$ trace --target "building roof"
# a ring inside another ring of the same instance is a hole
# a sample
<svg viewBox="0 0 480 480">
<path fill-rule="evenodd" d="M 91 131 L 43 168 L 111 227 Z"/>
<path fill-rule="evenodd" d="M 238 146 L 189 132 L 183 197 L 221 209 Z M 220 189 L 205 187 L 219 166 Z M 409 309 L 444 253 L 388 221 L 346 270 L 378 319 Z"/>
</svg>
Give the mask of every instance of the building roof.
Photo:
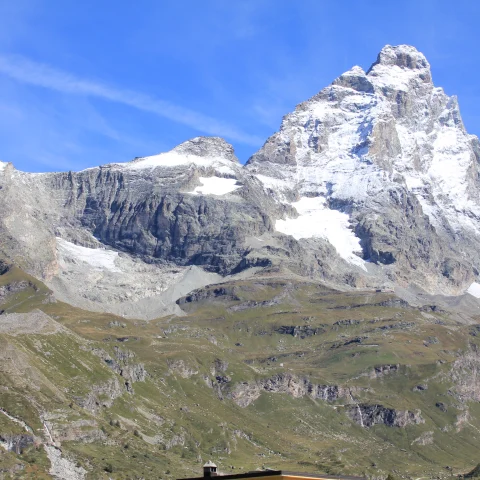
<svg viewBox="0 0 480 480">
<path fill-rule="evenodd" d="M 280 470 L 262 470 L 260 471 L 255 471 L 237 474 L 217 475 L 223 480 L 247 479 L 251 478 L 262 477 L 276 476 L 295 477 L 309 479 L 342 480 L 365 480 L 365 477 L 347 476 L 336 476 L 299 472 L 295 472 Z M 206 478 L 202 476 L 200 477 L 195 477 L 181 480 L 198 480 Z"/>
<path fill-rule="evenodd" d="M 215 467 L 215 468 L 218 466 L 211 461 L 209 461 L 205 463 L 203 467 Z"/>
</svg>

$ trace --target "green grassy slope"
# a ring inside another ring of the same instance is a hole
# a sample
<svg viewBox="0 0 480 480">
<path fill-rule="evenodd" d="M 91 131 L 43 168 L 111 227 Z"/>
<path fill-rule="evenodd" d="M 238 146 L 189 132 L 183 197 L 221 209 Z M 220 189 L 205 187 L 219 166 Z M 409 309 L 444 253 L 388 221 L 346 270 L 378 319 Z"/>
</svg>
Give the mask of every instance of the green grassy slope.
<svg viewBox="0 0 480 480">
<path fill-rule="evenodd" d="M 410 308 L 388 293 L 361 292 L 341 293 L 314 284 L 287 279 L 261 278 L 227 284 L 221 292 L 214 286 L 182 305 L 188 315 L 144 322 L 84 311 L 53 300 L 44 285 L 14 268 L 0 276 L 0 287 L 24 281 L 22 288 L 3 297 L 0 316 L 41 310 L 63 327 L 54 333 L 0 334 L 0 407 L 32 428 L 39 441 L 19 454 L 0 450 L 0 464 L 5 478 L 48 478 L 49 461 L 40 442 L 47 442 L 44 420 L 63 455 L 88 471 L 86 478 L 173 478 L 200 474 L 200 463 L 212 458 L 223 472 L 237 472 L 263 467 L 336 474 L 358 474 L 383 479 L 390 472 L 415 478 L 446 477 L 471 470 L 480 460 L 480 404 L 472 386 L 478 341 L 474 327 L 457 323 L 445 312 Z M 330 402 L 292 394 L 287 388 L 283 393 L 263 390 L 244 408 L 233 401 L 235 390 L 258 385 L 275 376 L 309 380 L 313 384 L 338 386 L 354 393 Z M 382 424 L 362 429 L 346 413 L 356 403 L 420 412 L 425 422 L 400 428 Z M 19 435 L 23 430 L 19 425 L 0 413 L 0 435 Z M 393 365 L 391 372 L 375 374 L 375 367 Z M 455 379 L 450 373 L 453 364 L 460 373 Z M 147 374 L 136 379 L 133 371 Z"/>
</svg>

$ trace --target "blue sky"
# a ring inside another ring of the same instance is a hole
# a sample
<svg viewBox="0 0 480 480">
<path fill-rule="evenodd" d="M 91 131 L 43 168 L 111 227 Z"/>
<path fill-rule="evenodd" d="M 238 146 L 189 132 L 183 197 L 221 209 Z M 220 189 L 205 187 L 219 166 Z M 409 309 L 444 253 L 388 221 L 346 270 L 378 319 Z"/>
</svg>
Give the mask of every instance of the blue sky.
<svg viewBox="0 0 480 480">
<path fill-rule="evenodd" d="M 480 2 L 472 0 L 318 0 L 241 0 L 230 2 L 224 0 L 128 1 L 16 0 L 0 2 L 0 160 L 13 162 L 17 168 L 26 171 L 76 170 L 110 162 L 120 162 L 165 151 L 190 138 L 200 135 L 221 135 L 234 145 L 238 157 L 244 163 L 279 126 L 282 117 L 298 104 L 316 93 L 355 64 L 367 69 L 385 44 L 411 44 L 423 52 L 431 63 L 434 82 L 449 94 L 458 96 L 464 121 L 470 134 L 480 134 L 480 93 L 478 80 L 480 73 Z"/>
</svg>

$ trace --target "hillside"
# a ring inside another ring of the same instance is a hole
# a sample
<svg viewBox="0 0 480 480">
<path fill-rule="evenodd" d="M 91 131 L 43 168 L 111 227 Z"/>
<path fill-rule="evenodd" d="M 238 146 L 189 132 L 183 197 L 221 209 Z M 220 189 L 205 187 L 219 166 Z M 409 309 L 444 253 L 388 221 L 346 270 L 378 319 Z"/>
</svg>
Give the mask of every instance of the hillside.
<svg viewBox="0 0 480 480">
<path fill-rule="evenodd" d="M 14 268 L 0 277 L 3 286 L 9 285 L 12 292 L 4 299 L 5 310 L 0 317 L 2 368 L 0 438 L 22 454 L 2 453 L 2 468 L 12 472 L 19 468 L 17 478 L 42 478 L 39 472 L 47 472 L 54 452 L 60 452 L 82 479 L 82 467 L 88 474 L 85 478 L 171 478 L 198 474 L 200 462 L 211 458 L 224 470 L 251 470 L 262 466 L 331 473 L 366 474 L 377 477 L 392 472 L 427 478 L 467 470 L 478 453 L 479 385 L 471 376 L 479 364 L 477 326 L 453 320 L 447 312 L 433 308 L 413 308 L 389 293 L 335 291 L 310 282 L 268 276 L 211 287 L 190 294 L 179 302 L 188 315 L 145 322 L 79 310 L 51 299 L 47 289 Z M 31 427 L 30 433 L 4 413 Z"/>
</svg>

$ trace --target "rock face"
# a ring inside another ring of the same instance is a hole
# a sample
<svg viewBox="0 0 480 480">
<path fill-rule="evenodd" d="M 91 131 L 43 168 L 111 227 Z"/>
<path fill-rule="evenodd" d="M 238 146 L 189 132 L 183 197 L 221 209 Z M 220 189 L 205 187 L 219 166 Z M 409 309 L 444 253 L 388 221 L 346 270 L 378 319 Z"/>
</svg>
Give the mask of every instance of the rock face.
<svg viewBox="0 0 480 480">
<path fill-rule="evenodd" d="M 356 423 L 365 428 L 371 427 L 377 424 L 381 424 L 393 427 L 407 427 L 405 426 L 424 423 L 424 420 L 421 416 L 420 411 L 405 411 L 386 408 L 381 405 L 377 405 L 357 404 L 359 405 L 350 406 L 347 410 L 348 416 Z"/>
<path fill-rule="evenodd" d="M 259 380 L 255 382 L 243 382 L 234 386 L 228 395 L 236 404 L 242 407 L 246 407 L 256 400 L 260 396 L 262 392 L 285 393 L 295 398 L 299 398 L 307 395 L 313 399 L 317 399 L 327 401 L 334 401 L 340 398 L 347 398 L 351 396 L 352 389 L 335 385 L 320 385 L 312 383 L 308 378 L 298 376 L 290 374 L 278 374 L 268 378 Z"/>
<path fill-rule="evenodd" d="M 0 163 L 1 255 L 48 283 L 58 299 L 93 310 L 152 318 L 181 311 L 173 302 L 193 290 L 252 267 L 282 268 L 303 276 L 339 285 L 378 288 L 417 284 L 430 293 L 455 295 L 464 293 L 477 276 L 480 262 L 479 140 L 465 131 L 455 97 L 449 97 L 433 84 L 429 63 L 417 49 L 405 45 L 384 47 L 367 73 L 358 66 L 341 75 L 329 86 L 285 116 L 279 131 L 243 166 L 235 158 L 233 147 L 220 138 L 197 137 L 165 153 L 76 172 L 33 174 L 16 171 L 11 164 Z"/>
<path fill-rule="evenodd" d="M 306 325 L 302 325 L 298 326 L 282 326 L 275 330 L 278 333 L 282 334 L 291 335 L 294 337 L 298 337 L 303 338 L 323 333 L 325 331 L 320 327 L 314 327 Z"/>
<path fill-rule="evenodd" d="M 469 350 L 459 356 L 454 363 L 449 375 L 449 379 L 452 384 L 452 387 L 450 391 L 461 403 L 466 403 L 470 401 L 479 402 L 480 400 L 480 378 L 478 374 L 480 370 L 480 351 L 474 345 Z"/>
<path fill-rule="evenodd" d="M 15 186 L 16 180 L 29 179 L 39 191 L 31 192 L 35 200 L 43 193 L 52 193 L 56 201 L 51 207 L 60 206 L 61 219 L 90 232 L 96 239 L 121 251 L 172 261 L 178 265 L 197 264 L 224 273 L 234 268 L 240 261 L 243 251 L 240 246 L 247 235 L 262 235 L 269 227 L 268 219 L 260 205 L 269 203 L 260 189 L 254 190 L 258 181 L 245 172 L 233 154 L 233 148 L 222 139 L 201 137 L 191 140 L 164 154 L 138 159 L 126 164 L 113 164 L 77 172 L 31 176 L 4 168 L 5 184 Z M 85 238 L 74 238 L 78 243 L 85 244 Z M 242 196 L 248 196 L 250 201 L 242 201 Z"/>
<path fill-rule="evenodd" d="M 133 363 L 132 360 L 136 357 L 134 353 L 130 351 L 124 351 L 118 347 L 114 347 L 114 359 L 108 353 L 101 349 L 95 349 L 91 352 L 98 356 L 115 372 L 123 378 L 124 384 L 126 389 L 129 393 L 133 393 L 133 389 L 132 384 L 136 382 L 144 382 L 147 376 L 147 373 L 143 364 Z"/>
<path fill-rule="evenodd" d="M 399 364 L 389 364 L 385 365 L 379 365 L 374 367 L 370 375 L 371 378 L 381 378 L 387 375 L 389 375 L 394 374 L 399 372 L 400 366 Z"/>
<path fill-rule="evenodd" d="M 2 164 L 0 171 L 0 204 L 3 213 L 0 222 L 2 237 L 1 254 L 14 261 L 29 272 L 43 279 L 56 292 L 59 299 L 91 309 L 98 308 L 116 313 L 147 317 L 169 313 L 158 311 L 158 305 L 173 304 L 177 298 L 200 286 L 217 281 L 222 277 L 185 267 L 198 264 L 211 272 L 226 274 L 237 268 L 245 253 L 247 237 L 258 237 L 271 228 L 271 222 L 266 211 L 278 208 L 263 191 L 259 181 L 245 171 L 234 156 L 232 147 L 219 138 L 198 138 L 184 143 L 169 153 L 138 159 L 126 164 L 113 164 L 77 172 L 35 175 L 16 171 L 10 164 Z M 135 309 L 128 310 L 128 302 L 135 302 Z"/>
<path fill-rule="evenodd" d="M 24 434 L 14 435 L 10 435 L 0 434 L 0 444 L 5 450 L 13 452 L 17 454 L 22 454 L 23 450 L 30 446 L 34 444 L 35 439 L 32 435 Z"/>
<path fill-rule="evenodd" d="M 75 397 L 75 401 L 77 405 L 95 414 L 102 407 L 111 407 L 115 399 L 121 396 L 124 392 L 117 378 L 113 378 L 106 381 L 106 382 L 92 386 L 91 391 L 84 397 Z"/>
</svg>

